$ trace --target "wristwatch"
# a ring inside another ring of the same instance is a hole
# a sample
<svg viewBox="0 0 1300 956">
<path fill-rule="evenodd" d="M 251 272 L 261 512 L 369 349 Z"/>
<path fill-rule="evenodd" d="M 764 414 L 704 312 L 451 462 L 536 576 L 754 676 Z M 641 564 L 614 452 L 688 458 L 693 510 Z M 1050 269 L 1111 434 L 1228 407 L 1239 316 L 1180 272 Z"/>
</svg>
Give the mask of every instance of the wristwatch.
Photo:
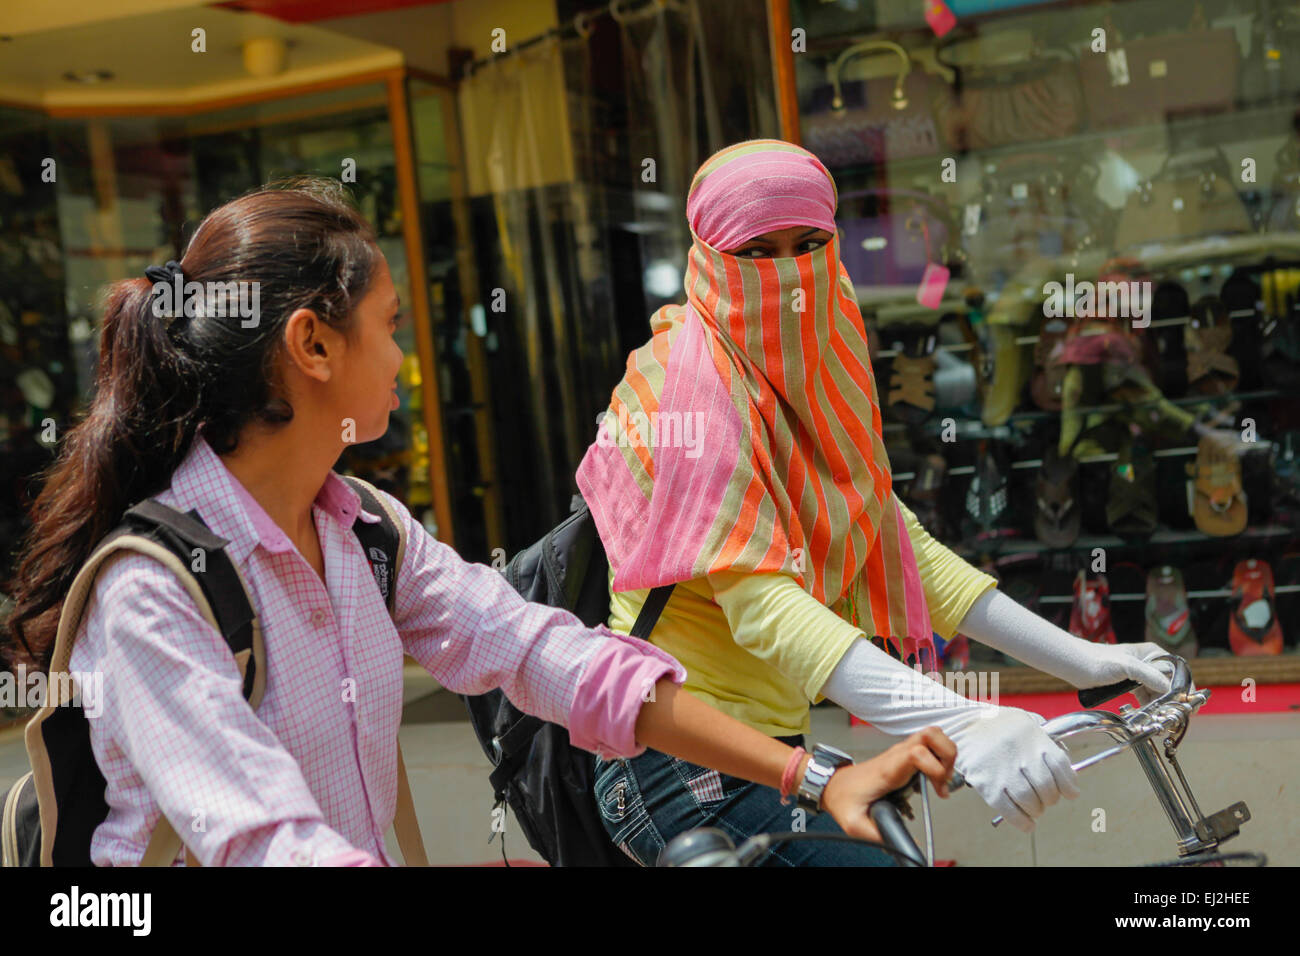
<svg viewBox="0 0 1300 956">
<path fill-rule="evenodd" d="M 812 812 L 819 812 L 821 808 L 821 800 L 826 786 L 836 770 L 854 762 L 851 756 L 836 748 L 819 743 L 814 745 L 812 754 L 806 766 L 803 778 L 798 787 L 795 795 L 798 806 Z"/>
</svg>

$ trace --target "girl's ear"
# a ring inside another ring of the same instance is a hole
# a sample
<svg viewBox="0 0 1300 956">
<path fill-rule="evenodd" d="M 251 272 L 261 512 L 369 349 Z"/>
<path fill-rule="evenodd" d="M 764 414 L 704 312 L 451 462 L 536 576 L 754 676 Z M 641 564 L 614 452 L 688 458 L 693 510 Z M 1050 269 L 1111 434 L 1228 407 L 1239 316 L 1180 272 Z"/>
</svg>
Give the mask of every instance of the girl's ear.
<svg viewBox="0 0 1300 956">
<path fill-rule="evenodd" d="M 331 349 L 338 336 L 322 321 L 312 309 L 296 309 L 286 321 L 284 334 L 285 348 L 289 363 L 307 377 L 323 382 L 331 378 Z"/>
</svg>

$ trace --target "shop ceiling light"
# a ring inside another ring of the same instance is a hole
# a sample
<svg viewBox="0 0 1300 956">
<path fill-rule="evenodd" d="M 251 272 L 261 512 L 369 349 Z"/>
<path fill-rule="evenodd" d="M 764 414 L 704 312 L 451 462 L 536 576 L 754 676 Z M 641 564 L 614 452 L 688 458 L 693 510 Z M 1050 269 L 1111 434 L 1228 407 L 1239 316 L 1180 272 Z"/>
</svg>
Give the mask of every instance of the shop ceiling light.
<svg viewBox="0 0 1300 956">
<path fill-rule="evenodd" d="M 272 36 L 253 37 L 244 42 L 242 50 L 244 67 L 249 74 L 258 77 L 268 77 L 277 75 L 283 72 L 286 65 L 288 45 L 283 38 Z"/>
<path fill-rule="evenodd" d="M 110 70 L 69 70 L 62 75 L 63 79 L 70 82 L 88 85 L 106 82 L 113 79 L 114 75 Z"/>
</svg>

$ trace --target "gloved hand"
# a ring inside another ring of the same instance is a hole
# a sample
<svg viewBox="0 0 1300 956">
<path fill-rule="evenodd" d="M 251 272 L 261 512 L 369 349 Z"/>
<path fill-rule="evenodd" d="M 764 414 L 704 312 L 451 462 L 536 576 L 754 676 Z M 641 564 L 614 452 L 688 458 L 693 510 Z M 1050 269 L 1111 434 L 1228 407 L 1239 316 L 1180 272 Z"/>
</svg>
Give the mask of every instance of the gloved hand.
<svg viewBox="0 0 1300 956">
<path fill-rule="evenodd" d="M 1072 768 L 1068 754 L 1040 729 L 1045 722 L 1041 716 L 1013 707 L 988 707 L 985 713 L 975 716 L 961 727 L 948 732 L 958 748 L 956 767 L 986 803 L 1012 825 L 1025 832 L 1033 832 L 1036 819 L 1063 796 L 1074 800 L 1080 793 L 1077 774 Z"/>
<path fill-rule="evenodd" d="M 1170 690 L 1170 676 L 1161 668 L 1147 662 L 1149 658 L 1168 653 L 1153 643 L 1105 645 L 1083 640 L 1046 621 L 997 590 L 989 590 L 973 604 L 958 627 L 959 632 L 1013 657 L 1032 667 L 1062 679 L 1080 689 L 1106 685 L 1129 679 L 1139 681 L 1146 689 L 1134 693 L 1142 704 Z"/>
<path fill-rule="evenodd" d="M 907 667 L 865 640 L 854 640 L 823 687 L 823 695 L 884 732 L 903 736 L 932 725 L 941 728 L 958 746 L 956 767 L 984 800 L 1014 825 L 1027 832 L 1034 828 L 1033 820 L 1063 795 L 1073 799 L 1080 791 L 1067 754 L 1042 731 L 1043 717 L 1024 711 L 970 700 Z"/>
</svg>

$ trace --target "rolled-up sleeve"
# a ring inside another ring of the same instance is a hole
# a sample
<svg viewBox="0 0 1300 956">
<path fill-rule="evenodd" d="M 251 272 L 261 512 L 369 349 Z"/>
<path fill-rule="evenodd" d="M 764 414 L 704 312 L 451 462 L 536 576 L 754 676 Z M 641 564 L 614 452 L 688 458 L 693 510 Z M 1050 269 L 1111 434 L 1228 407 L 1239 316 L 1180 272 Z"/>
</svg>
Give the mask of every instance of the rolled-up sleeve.
<svg viewBox="0 0 1300 956">
<path fill-rule="evenodd" d="M 664 677 L 683 684 L 687 672 L 674 657 L 648 643 L 603 628 L 588 629 L 576 616 L 564 610 L 526 602 L 495 569 L 465 562 L 450 548 L 435 539 L 392 496 L 385 496 L 407 528 L 407 550 L 398 577 L 394 620 L 407 652 L 445 687 L 457 693 L 480 694 L 499 687 L 519 710 L 567 727 L 574 745 L 606 757 L 631 757 L 645 751 L 635 740 L 635 726 L 642 704 L 652 698 L 651 688 Z"/>
<path fill-rule="evenodd" d="M 92 747 L 113 792 L 116 782 L 137 774 L 162 813 L 203 865 L 317 865 L 356 848 L 327 825 L 295 761 L 244 700 L 239 670 L 223 637 L 203 616 L 180 582 L 158 562 L 137 553 L 110 557 L 98 575 L 71 662 L 73 670 L 102 673 L 103 707 L 89 720 Z M 157 816 L 147 821 L 150 832 L 157 824 Z"/>
</svg>

